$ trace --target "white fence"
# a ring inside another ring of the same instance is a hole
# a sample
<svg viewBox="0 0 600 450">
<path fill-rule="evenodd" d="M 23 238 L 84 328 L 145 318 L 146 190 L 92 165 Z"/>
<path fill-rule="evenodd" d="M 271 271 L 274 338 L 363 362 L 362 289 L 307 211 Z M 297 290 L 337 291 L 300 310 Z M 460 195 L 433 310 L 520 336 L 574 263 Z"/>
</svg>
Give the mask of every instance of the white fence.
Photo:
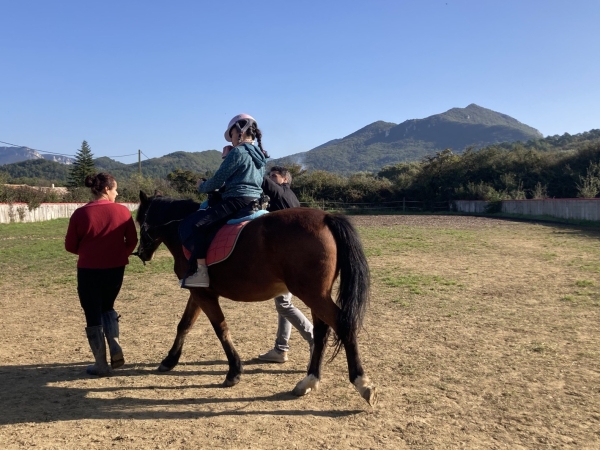
<svg viewBox="0 0 600 450">
<path fill-rule="evenodd" d="M 525 215 L 548 216 L 567 219 L 600 221 L 600 198 L 593 199 L 552 199 L 530 200 L 508 200 L 502 201 L 502 213 Z M 77 208 L 86 203 L 44 203 L 30 211 L 26 203 L 14 203 L 10 204 L 0 203 L 0 223 L 25 222 L 37 222 L 60 218 L 69 218 Z M 488 202 L 484 201 L 458 200 L 454 202 L 457 211 L 469 213 L 484 213 Z M 138 203 L 120 203 L 132 211 L 138 208 Z"/>
<path fill-rule="evenodd" d="M 547 216 L 566 219 L 600 221 L 600 198 L 574 198 L 572 199 L 547 199 L 525 200 L 503 200 L 501 212 L 511 214 L 543 216 Z M 458 200 L 454 202 L 458 212 L 477 213 L 484 213 L 488 202 L 484 201 L 478 201 Z"/>
<path fill-rule="evenodd" d="M 27 222 L 37 222 L 60 218 L 69 218 L 78 207 L 85 205 L 85 203 L 43 203 L 37 208 L 30 211 L 26 203 L 0 203 L 0 223 Z M 126 207 L 131 211 L 138 209 L 138 203 L 118 203 Z"/>
</svg>

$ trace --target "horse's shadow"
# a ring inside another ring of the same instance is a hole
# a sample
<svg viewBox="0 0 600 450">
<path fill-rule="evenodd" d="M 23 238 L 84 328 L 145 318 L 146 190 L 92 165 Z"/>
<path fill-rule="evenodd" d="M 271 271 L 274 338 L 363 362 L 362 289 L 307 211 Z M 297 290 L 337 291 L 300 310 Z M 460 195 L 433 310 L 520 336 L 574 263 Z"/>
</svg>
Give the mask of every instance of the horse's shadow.
<svg viewBox="0 0 600 450">
<path fill-rule="evenodd" d="M 205 398 L 179 395 L 173 399 L 172 390 L 224 389 L 220 383 L 208 384 L 186 384 L 191 376 L 202 375 L 218 376 L 221 380 L 225 373 L 221 370 L 195 370 L 191 367 L 203 366 L 226 365 L 226 361 L 205 361 L 200 363 L 182 364 L 179 371 L 158 373 L 155 365 L 145 364 L 127 365 L 113 373 L 109 384 L 86 375 L 84 365 L 60 364 L 0 366 L 0 377 L 3 387 L 0 391 L 0 425 L 24 423 L 35 423 L 87 419 L 185 419 L 221 416 L 273 415 L 308 415 L 330 417 L 353 415 L 364 410 L 339 410 L 295 409 L 289 402 L 299 399 L 288 391 L 265 396 L 226 396 L 214 395 Z M 269 373 L 274 374 L 305 373 L 296 370 L 269 369 L 261 367 L 246 369 L 245 374 Z M 183 383 L 164 386 L 153 381 L 153 376 L 181 377 Z M 249 410 L 248 404 L 255 401 L 279 403 L 268 409 Z M 245 361 L 246 366 L 263 365 L 256 360 Z M 160 398 L 160 391 L 171 392 L 168 399 Z M 280 408 L 282 401 L 290 404 L 290 408 Z M 151 398 L 142 398 L 144 391 L 151 393 Z M 147 378 L 147 382 L 139 382 L 141 377 Z M 111 398 L 103 398 L 109 391 Z M 211 404 L 220 406 L 211 408 Z"/>
</svg>

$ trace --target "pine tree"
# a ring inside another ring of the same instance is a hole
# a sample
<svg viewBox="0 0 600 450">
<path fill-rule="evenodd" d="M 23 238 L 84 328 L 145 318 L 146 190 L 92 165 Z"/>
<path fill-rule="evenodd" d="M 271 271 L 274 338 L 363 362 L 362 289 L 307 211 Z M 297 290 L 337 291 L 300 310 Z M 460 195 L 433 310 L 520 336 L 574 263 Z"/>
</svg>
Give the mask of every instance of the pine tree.
<svg viewBox="0 0 600 450">
<path fill-rule="evenodd" d="M 96 169 L 93 160 L 93 154 L 91 153 L 91 149 L 85 139 L 82 143 L 81 148 L 77 152 L 69 174 L 68 187 L 71 188 L 81 187 L 85 186 L 85 178 L 89 175 L 93 175 Z"/>
</svg>

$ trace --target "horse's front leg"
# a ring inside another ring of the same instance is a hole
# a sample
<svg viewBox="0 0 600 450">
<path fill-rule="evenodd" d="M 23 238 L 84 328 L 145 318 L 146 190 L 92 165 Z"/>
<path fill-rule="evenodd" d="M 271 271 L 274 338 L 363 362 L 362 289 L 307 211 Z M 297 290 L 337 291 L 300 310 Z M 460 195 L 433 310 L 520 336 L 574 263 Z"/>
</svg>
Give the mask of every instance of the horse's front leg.
<svg viewBox="0 0 600 450">
<path fill-rule="evenodd" d="M 163 372 L 170 371 L 178 364 L 182 351 L 183 344 L 188 333 L 196 321 L 202 309 L 198 300 L 195 296 L 190 295 L 182 317 L 177 327 L 177 334 L 174 343 L 167 356 L 161 363 L 157 371 Z"/>
<path fill-rule="evenodd" d="M 226 355 L 229 365 L 229 370 L 223 383 L 223 387 L 231 387 L 239 383 L 243 371 L 240 357 L 234 346 L 225 317 L 218 302 L 218 298 L 209 300 L 206 299 L 202 301 L 202 308 L 209 319 L 218 338 L 221 343 Z"/>
</svg>

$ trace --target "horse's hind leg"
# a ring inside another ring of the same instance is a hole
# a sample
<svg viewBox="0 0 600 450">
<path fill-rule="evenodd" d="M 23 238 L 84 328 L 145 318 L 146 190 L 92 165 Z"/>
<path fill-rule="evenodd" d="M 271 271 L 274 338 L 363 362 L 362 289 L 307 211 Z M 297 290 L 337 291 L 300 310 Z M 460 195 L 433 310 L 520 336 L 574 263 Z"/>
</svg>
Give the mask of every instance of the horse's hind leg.
<svg viewBox="0 0 600 450">
<path fill-rule="evenodd" d="M 170 371 L 178 364 L 182 351 L 183 344 L 188 333 L 196 321 L 199 315 L 202 310 L 197 300 L 191 294 L 190 296 L 182 317 L 177 327 L 177 334 L 173 345 L 164 359 L 158 368 L 158 371 L 163 372 Z"/>
<path fill-rule="evenodd" d="M 368 376 L 366 376 L 359 357 L 357 343 L 355 337 L 349 341 L 346 340 L 343 342 L 346 353 L 350 380 L 362 397 L 373 407 L 377 401 L 377 393 L 376 389 Z"/>
<path fill-rule="evenodd" d="M 307 371 L 307 376 L 296 385 L 292 392 L 294 395 L 301 396 L 308 394 L 312 390 L 317 390 L 319 385 L 322 362 L 330 331 L 330 327 L 313 313 L 313 333 L 314 345 Z"/>
<path fill-rule="evenodd" d="M 322 358 L 330 330 L 330 326 L 337 333 L 338 318 L 340 310 L 331 298 L 305 304 L 311 307 L 313 313 L 314 329 L 314 340 L 315 346 L 306 377 L 296 385 L 293 391 L 295 395 L 303 395 L 318 388 L 320 379 Z M 377 393 L 375 387 L 365 374 L 359 355 L 356 338 L 342 340 L 346 354 L 350 381 L 365 400 L 372 406 L 377 402 Z"/>
</svg>

